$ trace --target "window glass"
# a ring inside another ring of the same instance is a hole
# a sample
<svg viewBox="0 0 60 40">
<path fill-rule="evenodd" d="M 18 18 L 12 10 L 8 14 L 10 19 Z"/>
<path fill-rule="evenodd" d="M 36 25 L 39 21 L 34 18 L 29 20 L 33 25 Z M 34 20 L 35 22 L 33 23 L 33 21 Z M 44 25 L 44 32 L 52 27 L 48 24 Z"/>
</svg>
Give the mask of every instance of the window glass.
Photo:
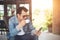
<svg viewBox="0 0 60 40">
<path fill-rule="evenodd" d="M 0 5 L 0 20 L 3 20 L 4 12 L 4 5 Z"/>
</svg>

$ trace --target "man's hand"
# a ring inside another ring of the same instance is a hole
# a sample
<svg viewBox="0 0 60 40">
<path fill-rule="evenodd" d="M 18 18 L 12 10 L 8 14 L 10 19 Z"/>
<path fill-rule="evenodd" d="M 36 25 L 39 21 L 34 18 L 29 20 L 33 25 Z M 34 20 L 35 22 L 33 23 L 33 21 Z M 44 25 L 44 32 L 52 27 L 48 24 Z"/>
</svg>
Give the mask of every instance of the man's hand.
<svg viewBox="0 0 60 40">
<path fill-rule="evenodd" d="M 34 34 L 37 36 L 39 36 L 41 33 L 41 31 L 36 30 Z"/>
<path fill-rule="evenodd" d="M 25 19 L 24 21 L 23 19 L 21 22 L 20 21 L 18 25 L 23 27 L 26 23 Z"/>
<path fill-rule="evenodd" d="M 21 27 L 22 28 L 26 23 L 25 19 L 24 21 L 23 19 L 22 22 L 21 20 L 17 26 L 17 28 L 19 31 Z"/>
</svg>

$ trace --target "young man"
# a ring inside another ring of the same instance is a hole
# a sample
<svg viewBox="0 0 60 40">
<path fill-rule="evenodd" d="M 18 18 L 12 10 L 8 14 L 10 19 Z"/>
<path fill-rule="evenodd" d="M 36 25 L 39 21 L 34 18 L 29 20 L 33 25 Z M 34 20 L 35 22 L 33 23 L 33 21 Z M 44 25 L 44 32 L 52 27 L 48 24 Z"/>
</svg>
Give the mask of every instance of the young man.
<svg viewBox="0 0 60 40">
<path fill-rule="evenodd" d="M 38 36 L 40 33 L 41 32 L 36 31 L 34 27 L 32 25 L 31 21 L 30 21 L 28 16 L 27 15 L 28 9 L 27 9 L 24 7 L 19 7 L 21 8 L 17 9 L 17 13 L 16 16 L 11 17 L 9 20 L 9 27 L 10 37 L 14 38 L 12 37 L 16 38 L 13 40 L 35 40 L 35 36 L 34 35 Z M 38 33 L 38 34 L 37 35 L 37 33 Z M 11 38 L 11 40 L 12 40 L 12 39 Z"/>
</svg>

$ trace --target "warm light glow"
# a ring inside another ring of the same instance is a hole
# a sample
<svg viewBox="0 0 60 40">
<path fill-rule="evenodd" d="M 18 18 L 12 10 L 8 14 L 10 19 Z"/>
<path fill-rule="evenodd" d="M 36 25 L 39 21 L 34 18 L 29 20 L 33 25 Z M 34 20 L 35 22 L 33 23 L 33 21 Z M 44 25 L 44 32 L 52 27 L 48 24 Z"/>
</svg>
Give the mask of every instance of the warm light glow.
<svg viewBox="0 0 60 40">
<path fill-rule="evenodd" d="M 49 9 L 52 8 L 52 2 L 54 1 L 50 0 L 32 0 L 32 10 L 36 9 L 34 8 L 39 8 L 41 10 Z"/>
<path fill-rule="evenodd" d="M 53 7 L 52 6 L 52 0 L 32 0 L 32 19 L 34 19 L 33 24 L 34 25 L 35 25 L 37 29 L 40 27 L 44 26 L 44 24 L 46 21 L 47 20 L 46 17 L 50 11 L 51 11 Z M 46 10 L 47 10 L 47 11 L 46 12 Z M 46 14 L 47 14 L 47 15 L 46 16 Z"/>
</svg>

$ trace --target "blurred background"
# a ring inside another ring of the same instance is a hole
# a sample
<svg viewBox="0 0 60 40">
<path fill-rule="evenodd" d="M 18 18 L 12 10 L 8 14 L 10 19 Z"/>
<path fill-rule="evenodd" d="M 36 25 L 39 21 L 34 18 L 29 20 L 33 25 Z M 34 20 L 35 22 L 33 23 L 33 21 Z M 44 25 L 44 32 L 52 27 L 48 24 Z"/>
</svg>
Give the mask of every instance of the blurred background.
<svg viewBox="0 0 60 40">
<path fill-rule="evenodd" d="M 45 38 L 44 36 L 47 36 L 46 40 L 49 40 L 49 39 L 47 39 L 48 37 L 50 37 L 50 40 L 55 40 L 55 38 L 57 38 L 56 40 L 60 40 L 59 37 L 60 37 L 60 19 L 59 18 L 60 17 L 60 0 L 0 0 L 0 34 L 2 37 L 1 37 L 0 40 L 4 40 L 4 38 L 6 38 L 6 36 L 4 37 L 4 35 L 7 35 L 8 32 L 9 32 L 9 29 L 8 29 L 8 20 L 9 20 L 9 18 L 11 18 L 13 15 L 16 15 L 17 12 L 17 9 L 22 6 L 26 7 L 29 11 L 28 12 L 30 19 L 33 25 L 36 28 L 36 30 L 39 30 L 39 28 L 41 28 L 42 27 L 41 32 L 45 32 L 45 34 L 44 33 L 41 34 L 41 37 L 39 36 L 40 37 L 40 40 L 43 40 Z M 49 33 L 51 33 L 49 34 Z M 46 34 L 48 34 L 46 35 Z M 52 36 L 52 35 L 54 35 Z M 53 38 L 54 37 L 54 39 Z M 51 34 L 51 35 L 50 34 Z M 2 35 L 3 35 L 3 36 Z M 3 38 L 4 37 L 4 38 Z M 1 39 L 2 38 L 2 39 Z M 41 39 L 42 38 L 42 39 Z"/>
</svg>

